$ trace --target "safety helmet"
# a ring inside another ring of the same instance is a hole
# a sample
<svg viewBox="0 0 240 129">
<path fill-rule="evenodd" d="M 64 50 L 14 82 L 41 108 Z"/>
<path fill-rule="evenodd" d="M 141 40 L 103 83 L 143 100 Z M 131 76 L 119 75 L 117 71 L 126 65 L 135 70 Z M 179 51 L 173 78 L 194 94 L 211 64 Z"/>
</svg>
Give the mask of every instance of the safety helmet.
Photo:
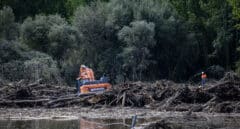
<svg viewBox="0 0 240 129">
<path fill-rule="evenodd" d="M 201 73 L 204 74 L 204 72 Z"/>
</svg>

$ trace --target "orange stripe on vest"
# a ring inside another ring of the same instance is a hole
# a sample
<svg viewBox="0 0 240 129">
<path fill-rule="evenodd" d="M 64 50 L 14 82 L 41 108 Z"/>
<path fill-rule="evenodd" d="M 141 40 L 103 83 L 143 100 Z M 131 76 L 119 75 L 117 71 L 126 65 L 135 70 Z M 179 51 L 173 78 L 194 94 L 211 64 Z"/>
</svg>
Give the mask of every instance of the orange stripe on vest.
<svg viewBox="0 0 240 129">
<path fill-rule="evenodd" d="M 207 75 L 206 74 L 202 74 L 201 77 L 202 79 L 207 78 Z"/>
</svg>

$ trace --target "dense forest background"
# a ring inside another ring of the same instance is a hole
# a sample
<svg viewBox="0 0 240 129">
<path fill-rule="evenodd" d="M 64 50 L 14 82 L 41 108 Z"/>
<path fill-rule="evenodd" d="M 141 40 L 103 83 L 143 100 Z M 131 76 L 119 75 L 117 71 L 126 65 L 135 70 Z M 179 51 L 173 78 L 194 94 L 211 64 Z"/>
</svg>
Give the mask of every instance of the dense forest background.
<svg viewBox="0 0 240 129">
<path fill-rule="evenodd" d="M 17 81 L 22 79 L 31 80 L 36 80 L 40 78 L 48 82 L 72 84 L 77 76 L 79 71 L 79 67 L 82 63 L 92 68 L 98 78 L 105 72 L 115 83 L 126 81 L 150 81 L 164 78 L 179 81 L 185 81 L 190 79 L 202 71 L 206 71 L 210 74 L 224 71 L 233 70 L 240 74 L 240 36 L 239 32 L 240 26 L 240 0 L 100 0 L 102 1 L 93 0 L 0 0 L 0 78 L 11 81 Z"/>
</svg>

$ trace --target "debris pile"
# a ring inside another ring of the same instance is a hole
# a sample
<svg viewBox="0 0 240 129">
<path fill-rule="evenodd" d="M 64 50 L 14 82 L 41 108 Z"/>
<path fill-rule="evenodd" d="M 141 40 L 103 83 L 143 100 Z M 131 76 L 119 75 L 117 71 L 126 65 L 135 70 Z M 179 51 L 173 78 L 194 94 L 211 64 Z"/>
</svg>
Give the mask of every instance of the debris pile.
<svg viewBox="0 0 240 129">
<path fill-rule="evenodd" d="M 210 83 L 203 87 L 199 87 L 199 85 L 185 84 L 174 83 L 174 82 L 167 80 L 161 80 L 154 83 L 135 82 L 116 85 L 114 85 L 112 90 L 102 93 L 97 93 L 83 94 L 79 96 L 74 95 L 76 92 L 74 87 L 63 86 L 59 86 L 36 83 L 27 84 L 22 81 L 15 83 L 7 84 L 0 86 L 0 107 L 45 107 L 49 108 L 66 107 L 75 105 L 80 106 L 90 106 L 94 108 L 101 107 L 126 106 L 150 108 L 152 109 L 172 111 L 205 112 L 240 112 L 240 80 L 238 76 L 233 73 L 226 73 L 222 79 L 214 84 Z"/>
<path fill-rule="evenodd" d="M 183 128 L 178 125 L 173 123 L 167 122 L 165 120 L 161 120 L 159 121 L 158 121 L 154 123 L 147 125 L 149 126 L 144 127 L 144 129 L 181 129 Z"/>
<path fill-rule="evenodd" d="M 64 97 L 64 96 L 68 96 L 69 94 L 74 92 L 74 88 L 72 88 L 64 86 L 59 86 L 44 84 L 42 84 L 41 80 L 37 80 L 36 82 L 32 83 L 25 82 L 24 80 L 20 80 L 22 81 L 11 83 L 5 83 L 0 86 L 0 98 L 1 98 L 0 102 L 0 106 L 3 107 L 27 107 L 44 106 L 46 103 L 47 102 L 53 99 L 55 99 L 61 96 Z"/>
</svg>

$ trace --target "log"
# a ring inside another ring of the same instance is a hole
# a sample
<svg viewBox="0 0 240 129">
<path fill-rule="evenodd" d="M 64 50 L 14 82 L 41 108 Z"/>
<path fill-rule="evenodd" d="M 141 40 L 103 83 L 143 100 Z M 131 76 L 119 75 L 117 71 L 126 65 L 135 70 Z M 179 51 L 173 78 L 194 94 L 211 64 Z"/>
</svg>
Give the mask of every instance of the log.
<svg viewBox="0 0 240 129">
<path fill-rule="evenodd" d="M 28 87 L 36 86 L 39 85 L 42 80 L 43 79 L 38 79 L 38 80 L 30 84 L 28 84 Z"/>
<path fill-rule="evenodd" d="M 126 92 L 124 92 L 123 95 L 122 103 L 122 107 L 126 106 L 125 105 L 126 97 Z"/>
<path fill-rule="evenodd" d="M 76 100 L 85 101 L 83 100 L 89 99 L 89 98 L 94 96 L 96 94 L 92 93 L 88 93 L 90 94 L 80 94 L 80 96 L 75 96 L 77 95 L 68 97 L 66 96 L 67 97 L 63 97 L 53 100 L 49 101 L 46 105 L 46 106 L 51 107 L 55 107 L 57 106 L 53 106 L 57 104 L 59 107 L 61 104 L 59 106 L 59 103 L 71 103 L 75 101 Z"/>
<path fill-rule="evenodd" d="M 13 105 L 23 105 L 28 106 L 39 105 L 43 105 L 43 103 L 45 103 L 49 101 L 49 99 L 40 99 L 36 100 L 4 100 L 0 101 L 0 105 L 4 106 Z"/>
</svg>

